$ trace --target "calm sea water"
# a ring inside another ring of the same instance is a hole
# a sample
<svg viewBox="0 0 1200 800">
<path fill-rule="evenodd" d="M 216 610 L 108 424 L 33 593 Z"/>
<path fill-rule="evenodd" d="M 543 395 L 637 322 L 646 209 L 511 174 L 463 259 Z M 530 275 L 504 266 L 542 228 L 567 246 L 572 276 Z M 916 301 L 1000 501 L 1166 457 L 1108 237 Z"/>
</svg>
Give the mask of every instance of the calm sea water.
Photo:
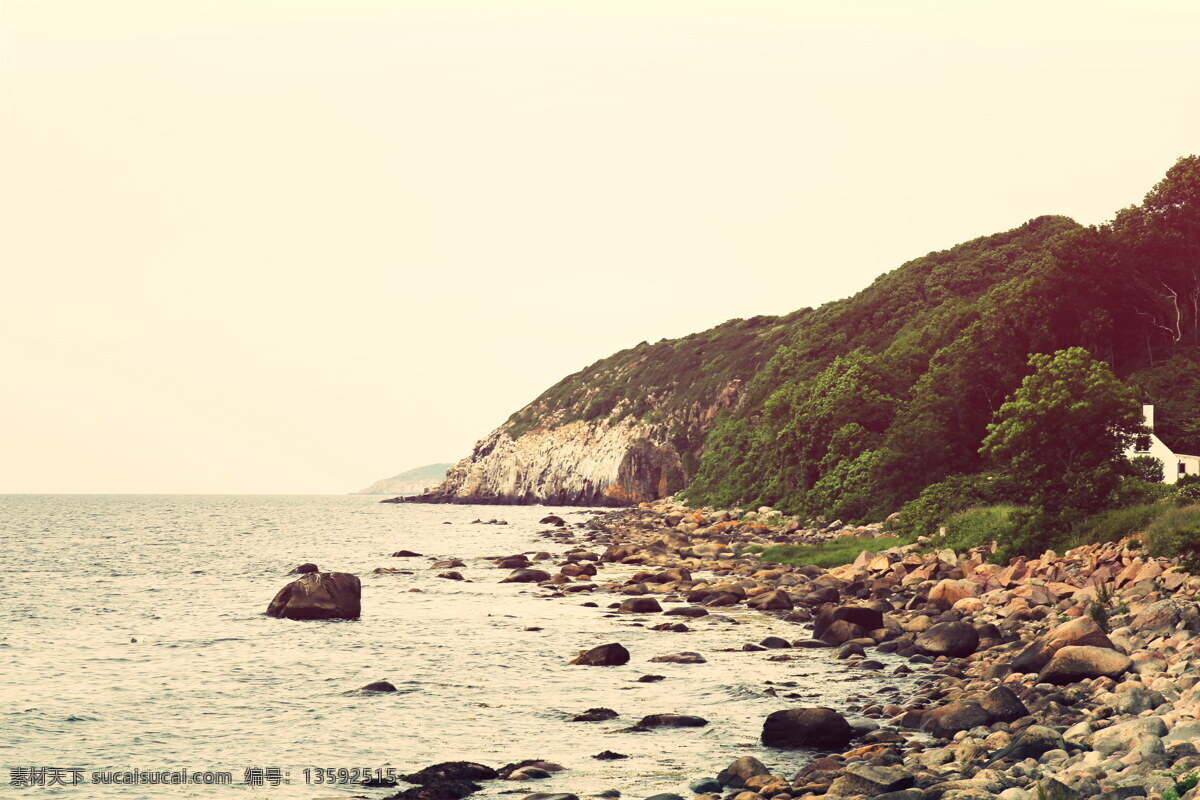
<svg viewBox="0 0 1200 800">
<path fill-rule="evenodd" d="M 649 631 L 662 617 L 605 617 L 608 594 L 548 600 L 535 586 L 497 583 L 505 575 L 484 557 L 569 549 L 536 536 L 539 518 L 554 511 L 573 523 L 592 517 L 578 508 L 383 505 L 368 496 L 0 496 L 0 548 L 5 566 L 0 591 L 0 786 L 31 796 L 112 797 L 381 797 L 396 790 L 308 784 L 304 769 L 396 768 L 401 774 L 442 760 L 471 759 L 494 766 L 537 757 L 568 767 L 552 779 L 521 784 L 521 789 L 587 794 L 615 788 L 632 797 L 685 789 L 690 778 L 713 774 L 739 755 L 754 754 L 782 773 L 802 765 L 805 755 L 762 749 L 757 739 L 767 713 L 796 705 L 844 705 L 848 696 L 883 690 L 888 682 L 855 680 L 825 651 L 790 651 L 791 662 L 767 661 L 773 653 L 714 652 L 777 633 L 791 639 L 807 635 L 801 628 L 742 609 L 691 622 L 688 634 Z M 301 622 L 268 618 L 262 612 L 295 565 L 308 561 L 361 576 L 363 617 L 353 622 Z M 112 786 L 90 783 L 93 770 L 230 771 L 233 786 Z M 13 790 L 9 770 L 31 767 L 81 768 L 83 785 Z M 568 667 L 577 650 L 620 640 L 634 656 L 623 668 Z M 651 712 L 697 714 L 711 721 L 707 728 L 620 733 Z M 467 562 L 465 583 L 438 579 L 429 559 L 390 558 L 400 548 Z M 245 785 L 246 768 L 278 768 L 291 782 L 280 786 Z M 709 664 L 649 664 L 650 657 L 685 650 L 704 652 Z M 618 711 L 622 718 L 604 723 L 572 723 L 569 716 L 600 705 Z M 352 690 L 377 679 L 393 682 L 396 694 L 363 695 Z M 769 682 L 792 682 L 777 691 L 803 693 L 803 701 L 768 696 Z M 599 761 L 591 757 L 606 749 L 630 755 L 625 761 Z M 379 566 L 413 569 L 414 575 L 372 575 Z M 514 789 L 513 783 L 496 781 L 476 798 Z M 471 525 L 478 518 L 507 518 L 508 526 Z M 667 676 L 655 684 L 635 681 L 647 672 Z"/>
</svg>

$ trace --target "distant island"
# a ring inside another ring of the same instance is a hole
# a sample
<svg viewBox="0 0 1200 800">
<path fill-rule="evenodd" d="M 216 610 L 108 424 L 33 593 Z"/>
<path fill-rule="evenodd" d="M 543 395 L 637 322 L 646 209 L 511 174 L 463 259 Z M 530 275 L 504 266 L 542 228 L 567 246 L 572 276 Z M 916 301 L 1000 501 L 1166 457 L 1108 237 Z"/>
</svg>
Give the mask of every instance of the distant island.
<svg viewBox="0 0 1200 800">
<path fill-rule="evenodd" d="M 366 488 L 355 493 L 367 495 L 413 495 L 423 493 L 426 489 L 436 486 L 444 481 L 447 471 L 453 465 L 448 463 L 437 463 L 414 468 L 391 477 L 377 481 Z"/>
</svg>

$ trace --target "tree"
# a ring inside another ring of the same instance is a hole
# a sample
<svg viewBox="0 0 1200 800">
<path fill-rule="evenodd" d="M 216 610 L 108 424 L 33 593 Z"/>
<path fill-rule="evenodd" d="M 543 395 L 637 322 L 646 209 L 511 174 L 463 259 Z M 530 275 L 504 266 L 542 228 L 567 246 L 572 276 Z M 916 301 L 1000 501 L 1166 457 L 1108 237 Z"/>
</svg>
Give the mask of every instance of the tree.
<svg viewBox="0 0 1200 800">
<path fill-rule="evenodd" d="M 1161 459 L 1147 455 L 1141 455 L 1130 460 L 1130 466 L 1134 477 L 1149 483 L 1163 483 L 1165 476 L 1164 465 Z"/>
<path fill-rule="evenodd" d="M 1143 433 L 1140 404 L 1135 392 L 1117 379 L 1105 363 L 1093 359 L 1084 348 L 1074 347 L 1051 354 L 1035 354 L 1028 360 L 1033 372 L 998 410 L 979 451 L 1009 477 L 1017 490 L 1026 497 L 1032 510 L 1018 526 L 1018 537 L 1010 549 L 1031 553 L 1047 538 L 1063 532 L 1084 515 L 1107 507 L 1122 477 L 1131 470 L 1123 454 L 1135 436 Z"/>
</svg>

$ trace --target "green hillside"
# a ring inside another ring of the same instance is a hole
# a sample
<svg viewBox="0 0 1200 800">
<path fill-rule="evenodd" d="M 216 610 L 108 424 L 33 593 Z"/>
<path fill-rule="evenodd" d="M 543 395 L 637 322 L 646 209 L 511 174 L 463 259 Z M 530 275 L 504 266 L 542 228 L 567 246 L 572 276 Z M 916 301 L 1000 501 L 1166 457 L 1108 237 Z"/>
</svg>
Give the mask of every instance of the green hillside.
<svg viewBox="0 0 1200 800">
<path fill-rule="evenodd" d="M 707 438 L 701 468 L 687 492 L 694 502 L 770 504 L 791 511 L 855 519 L 879 517 L 950 475 L 978 473 L 985 466 L 977 452 L 994 413 L 1028 373 L 1028 356 L 1081 345 L 1158 407 L 1158 433 L 1180 452 L 1200 452 L 1200 348 L 1200 158 L 1181 159 L 1140 206 L 1121 211 L 1111 223 L 1085 229 L 1062 217 L 1040 217 L 1008 233 L 985 237 L 905 264 L 856 296 L 809 313 L 792 341 L 779 349 L 755 375 L 738 410 L 723 417 Z"/>
<path fill-rule="evenodd" d="M 997 411 L 1030 372 L 1029 356 L 1081 346 L 1157 408 L 1157 433 L 1178 452 L 1200 453 L 1200 158 L 1180 159 L 1140 205 L 1123 210 L 1108 224 L 1086 228 L 1062 216 L 1040 216 L 1010 231 L 983 237 L 917 258 L 886 274 L 853 297 L 781 316 L 734 320 L 700 333 L 623 350 L 561 380 L 509 419 L 503 430 L 512 439 L 582 420 L 602 428 L 630 418 L 642 422 L 646 441 L 678 450 L 692 503 L 715 505 L 770 505 L 790 513 L 854 520 L 879 519 L 944 480 L 944 495 L 958 492 L 987 467 L 978 450 Z"/>
</svg>

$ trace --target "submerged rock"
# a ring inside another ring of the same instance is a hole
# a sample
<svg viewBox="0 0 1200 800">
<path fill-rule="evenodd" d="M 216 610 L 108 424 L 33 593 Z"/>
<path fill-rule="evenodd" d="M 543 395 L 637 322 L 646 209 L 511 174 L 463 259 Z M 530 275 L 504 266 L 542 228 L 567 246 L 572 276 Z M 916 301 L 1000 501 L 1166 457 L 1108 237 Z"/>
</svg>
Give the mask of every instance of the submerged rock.
<svg viewBox="0 0 1200 800">
<path fill-rule="evenodd" d="M 589 709 L 572 717 L 571 721 L 578 722 L 606 721 L 617 718 L 620 715 L 615 711 L 608 708 L 600 707 Z"/>
<path fill-rule="evenodd" d="M 707 663 L 703 656 L 698 653 L 692 652 L 680 652 L 682 653 L 671 654 L 653 657 L 649 661 L 655 663 L 699 664 Z"/>
<path fill-rule="evenodd" d="M 703 727 L 708 725 L 708 721 L 698 716 L 674 714 L 655 714 L 643 717 L 637 724 L 637 728 L 678 727 Z"/>
<path fill-rule="evenodd" d="M 397 690 L 394 685 L 387 681 L 377 681 L 368 684 L 360 688 L 360 691 L 375 692 L 396 692 Z"/>
<path fill-rule="evenodd" d="M 348 573 L 331 572 L 325 573 L 311 572 L 303 575 L 280 590 L 270 603 L 265 613 L 269 616 L 299 620 L 357 619 L 361 612 L 361 581 L 355 576 Z"/>
</svg>

